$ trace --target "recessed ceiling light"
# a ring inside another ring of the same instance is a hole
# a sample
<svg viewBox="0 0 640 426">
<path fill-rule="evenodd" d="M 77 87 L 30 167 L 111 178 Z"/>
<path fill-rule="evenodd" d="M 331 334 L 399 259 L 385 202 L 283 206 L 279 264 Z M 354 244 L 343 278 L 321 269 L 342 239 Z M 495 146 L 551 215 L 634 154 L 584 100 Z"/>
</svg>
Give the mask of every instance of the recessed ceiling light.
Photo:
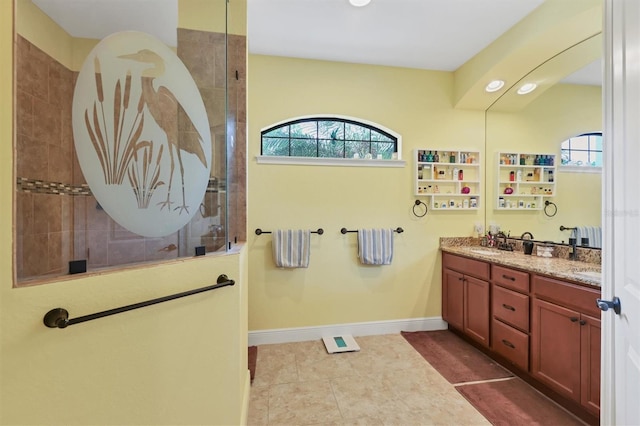
<svg viewBox="0 0 640 426">
<path fill-rule="evenodd" d="M 494 80 L 490 82 L 489 82 L 485 88 L 486 92 L 495 92 L 499 90 L 504 86 L 505 82 L 502 80 Z"/>
<path fill-rule="evenodd" d="M 517 90 L 518 95 L 519 94 L 522 95 L 527 94 L 531 92 L 537 88 L 537 84 L 533 83 L 527 83 L 523 85 Z"/>
<path fill-rule="evenodd" d="M 371 0 L 349 0 L 350 4 L 357 7 L 361 7 L 365 6 L 370 3 Z"/>
</svg>

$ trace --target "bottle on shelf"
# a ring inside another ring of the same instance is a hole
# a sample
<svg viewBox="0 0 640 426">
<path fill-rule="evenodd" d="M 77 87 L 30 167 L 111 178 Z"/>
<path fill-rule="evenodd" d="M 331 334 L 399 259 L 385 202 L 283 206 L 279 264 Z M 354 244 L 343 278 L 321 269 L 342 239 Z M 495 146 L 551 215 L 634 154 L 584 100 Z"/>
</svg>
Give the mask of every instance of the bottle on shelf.
<svg viewBox="0 0 640 426">
<path fill-rule="evenodd" d="M 521 170 L 517 170 L 516 175 L 516 180 L 517 182 L 521 182 L 522 180 L 522 172 Z"/>
<path fill-rule="evenodd" d="M 426 157 L 426 161 L 429 162 L 433 162 L 433 155 L 431 151 L 428 151 L 428 153 Z"/>
<path fill-rule="evenodd" d="M 514 171 L 510 171 L 509 176 L 509 181 L 513 182 L 514 180 L 515 182 L 515 173 Z"/>
<path fill-rule="evenodd" d="M 433 157 L 433 161 L 435 162 L 439 162 L 440 161 L 440 157 L 438 153 L 438 151 L 436 151 Z"/>
<path fill-rule="evenodd" d="M 451 163 L 455 163 L 456 161 L 456 157 L 454 152 L 451 152 L 449 158 L 449 162 Z"/>
<path fill-rule="evenodd" d="M 463 169 L 459 169 L 457 175 L 457 179 L 461 181 L 464 180 L 464 173 Z"/>
<path fill-rule="evenodd" d="M 459 170 L 458 168 L 454 168 L 452 172 L 451 180 L 460 180 L 459 177 Z"/>
</svg>

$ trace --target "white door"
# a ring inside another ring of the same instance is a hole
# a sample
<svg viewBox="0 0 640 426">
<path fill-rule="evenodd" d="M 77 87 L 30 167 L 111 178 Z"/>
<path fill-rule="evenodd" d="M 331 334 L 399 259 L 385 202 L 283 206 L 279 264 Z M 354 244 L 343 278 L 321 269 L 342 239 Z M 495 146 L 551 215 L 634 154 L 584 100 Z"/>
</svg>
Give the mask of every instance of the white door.
<svg viewBox="0 0 640 426">
<path fill-rule="evenodd" d="M 604 103 L 605 141 L 603 223 L 604 229 L 602 298 L 610 301 L 617 296 L 621 302 L 621 313 L 617 314 L 611 309 L 602 313 L 602 362 L 601 423 L 607 425 L 640 425 L 640 0 L 605 0 L 604 27 L 605 32 Z"/>
</svg>

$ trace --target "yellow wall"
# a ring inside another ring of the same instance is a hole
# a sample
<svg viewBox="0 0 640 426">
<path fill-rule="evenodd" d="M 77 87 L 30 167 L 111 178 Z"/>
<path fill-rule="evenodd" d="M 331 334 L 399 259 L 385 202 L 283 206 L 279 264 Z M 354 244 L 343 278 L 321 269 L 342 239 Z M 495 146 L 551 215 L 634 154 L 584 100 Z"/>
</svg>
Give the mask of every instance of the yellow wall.
<svg viewBox="0 0 640 426">
<path fill-rule="evenodd" d="M 602 131 L 601 87 L 591 86 L 556 84 L 521 111 L 513 113 L 487 112 L 487 156 L 488 160 L 487 173 L 489 182 L 493 182 L 497 158 L 495 153 L 499 151 L 545 152 L 560 154 L 560 143 L 570 137 L 590 131 Z M 537 239 L 568 242 L 569 232 L 559 232 L 559 226 L 599 226 L 601 222 L 601 174 L 569 173 L 558 170 L 556 177 L 557 194 L 552 201 L 558 205 L 558 214 L 550 219 L 541 212 L 509 212 L 493 210 L 496 195 L 494 183 L 487 185 L 487 191 L 491 201 L 487 213 L 487 222 L 494 221 L 500 225 L 503 231 L 511 231 L 513 235 L 519 235 L 526 231 L 532 232 Z"/>
<path fill-rule="evenodd" d="M 438 247 L 440 236 L 472 236 L 474 221 L 484 222 L 483 212 L 431 212 L 423 218 L 417 218 L 411 213 L 414 200 L 413 149 L 421 148 L 482 150 L 484 145 L 484 112 L 456 110 L 452 107 L 453 73 L 249 55 L 249 113 L 251 117 L 248 136 L 249 182 L 249 276 L 250 280 L 249 329 L 256 330 L 384 320 L 430 317 L 440 316 L 441 277 Z M 378 123 L 401 134 L 403 139 L 402 158 L 408 161 L 405 168 L 378 168 L 278 165 L 256 164 L 255 158 L 260 152 L 260 129 L 280 121 L 299 116 L 325 113 L 351 116 Z M 314 228 L 323 227 L 326 233 L 322 236 L 312 235 L 311 259 L 309 269 L 281 270 L 274 266 L 271 255 L 271 239 L 269 235 L 255 236 L 253 229 Z M 392 266 L 364 267 L 357 262 L 355 234 L 340 235 L 340 228 L 399 227 L 406 229 L 404 233 L 395 236 L 395 252 Z"/>
<path fill-rule="evenodd" d="M 0 7 L 0 165 L 0 311 L 0 424 L 62 424 L 67 425 L 110 424 L 239 424 L 246 416 L 248 388 L 247 354 L 247 251 L 217 257 L 211 256 L 69 279 L 61 282 L 25 288 L 13 288 L 13 230 L 12 71 L 12 2 L 2 1 Z M 42 324 L 43 314 L 53 307 L 65 307 L 75 317 L 211 284 L 221 272 L 238 281 L 238 285 L 73 326 L 63 330 L 49 329 Z"/>
</svg>

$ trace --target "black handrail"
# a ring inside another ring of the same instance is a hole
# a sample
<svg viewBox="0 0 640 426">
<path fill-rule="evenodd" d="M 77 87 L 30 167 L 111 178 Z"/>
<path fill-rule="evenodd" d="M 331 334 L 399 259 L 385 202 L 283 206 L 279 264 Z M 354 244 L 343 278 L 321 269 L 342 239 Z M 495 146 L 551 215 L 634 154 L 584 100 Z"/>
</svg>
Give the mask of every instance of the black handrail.
<svg viewBox="0 0 640 426">
<path fill-rule="evenodd" d="M 355 230 L 347 230 L 347 228 L 341 228 L 340 232 L 343 234 L 350 233 L 355 233 L 359 231 Z M 399 227 L 395 229 L 394 228 L 393 232 L 400 233 L 404 232 L 403 228 Z"/>
<path fill-rule="evenodd" d="M 257 235 L 266 234 L 270 234 L 273 232 L 271 231 L 263 231 L 262 229 L 258 228 L 255 230 L 255 234 Z M 324 232 L 325 231 L 321 228 L 317 228 L 319 229 L 316 231 L 310 231 L 310 233 L 322 235 Z"/>
<path fill-rule="evenodd" d="M 570 230 L 575 230 L 578 228 L 576 227 L 566 227 L 562 225 L 561 225 L 559 229 L 561 230 L 559 231 Z"/>
<path fill-rule="evenodd" d="M 68 326 L 112 315 L 144 307 L 176 299 L 228 286 L 234 285 L 235 281 L 228 278 L 225 274 L 221 274 L 217 279 L 216 284 L 167 296 L 154 299 L 104 311 L 75 318 L 69 319 L 69 312 L 63 308 L 56 308 L 51 310 L 45 314 L 43 321 L 45 325 L 50 328 L 65 328 Z"/>
</svg>

